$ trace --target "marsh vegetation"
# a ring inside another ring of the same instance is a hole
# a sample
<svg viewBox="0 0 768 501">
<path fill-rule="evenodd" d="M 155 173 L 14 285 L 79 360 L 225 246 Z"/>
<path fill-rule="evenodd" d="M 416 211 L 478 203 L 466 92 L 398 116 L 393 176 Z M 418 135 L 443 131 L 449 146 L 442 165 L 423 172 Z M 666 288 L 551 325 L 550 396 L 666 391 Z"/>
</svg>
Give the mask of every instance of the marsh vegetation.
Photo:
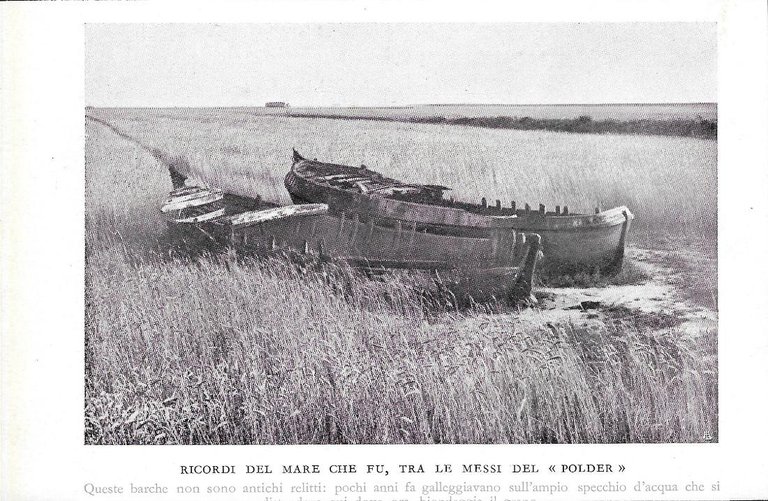
<svg viewBox="0 0 768 501">
<path fill-rule="evenodd" d="M 634 248 L 653 246 L 664 256 L 664 239 L 685 237 L 712 252 L 716 234 L 716 142 L 689 138 L 570 134 L 362 120 L 351 121 L 260 116 L 235 110 L 88 110 L 88 114 L 114 127 L 86 118 L 86 293 L 85 442 L 91 444 L 390 443 L 497 443 L 698 442 L 717 438 L 717 329 L 684 329 L 674 313 L 650 312 L 614 304 L 582 322 L 592 311 L 563 317 L 535 307 L 522 311 L 492 301 L 459 308 L 447 302 L 426 301 L 416 282 L 404 274 L 371 279 L 354 273 L 296 267 L 281 259 L 258 260 L 229 252 L 188 254 L 170 243 L 157 208 L 171 187 L 165 163 L 181 164 L 192 177 L 213 186 L 288 203 L 282 184 L 294 145 L 308 156 L 351 164 L 364 163 L 399 178 L 454 186 L 456 198 L 513 200 L 551 205 L 567 203 L 573 211 L 627 204 L 637 216 L 631 236 Z M 669 277 L 696 277 L 703 308 L 715 311 L 716 281 L 703 279 L 712 261 L 685 259 L 685 267 L 668 260 Z M 642 287 L 655 271 L 645 259 L 629 263 L 622 284 L 589 283 L 609 287 Z M 549 287 L 586 285 L 573 278 Z M 333 280 L 343 275 L 343 288 Z"/>
</svg>

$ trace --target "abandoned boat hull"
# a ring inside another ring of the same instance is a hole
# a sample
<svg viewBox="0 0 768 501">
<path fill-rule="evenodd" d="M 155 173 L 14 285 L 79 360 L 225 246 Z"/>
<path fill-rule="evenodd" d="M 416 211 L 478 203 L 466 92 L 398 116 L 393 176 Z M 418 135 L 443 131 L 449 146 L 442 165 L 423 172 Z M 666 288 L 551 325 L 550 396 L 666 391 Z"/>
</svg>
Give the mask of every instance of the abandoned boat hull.
<svg viewBox="0 0 768 501">
<path fill-rule="evenodd" d="M 454 202 L 434 195 L 435 189 L 429 184 L 425 195 L 417 197 L 418 201 L 400 200 L 395 195 L 383 196 L 379 186 L 393 186 L 406 191 L 417 185 L 409 185 L 387 178 L 365 168 L 351 167 L 306 160 L 295 152 L 294 162 L 284 181 L 294 203 L 328 203 L 332 211 L 357 214 L 362 222 L 373 221 L 380 226 L 391 227 L 398 225 L 415 226 L 417 231 L 450 236 L 477 237 L 490 237 L 499 232 L 520 231 L 541 234 L 544 256 L 541 266 L 542 271 L 548 274 L 565 274 L 600 271 L 605 274 L 613 274 L 621 269 L 627 233 L 633 216 L 629 209 L 623 206 L 591 214 L 570 214 L 566 211 L 546 212 L 542 205 L 539 211 L 533 211 L 529 208 L 517 209 L 514 205 L 503 208 L 499 201 L 494 205 Z M 372 180 L 373 190 L 360 185 L 366 175 Z M 311 177 L 314 170 L 323 175 Z"/>
<path fill-rule="evenodd" d="M 324 212 L 286 217 L 240 226 L 231 225 L 229 240 L 236 245 L 244 248 L 260 249 L 282 247 L 300 250 L 310 250 L 361 266 L 402 268 L 457 269 L 463 268 L 470 269 L 521 266 L 529 243 L 523 235 L 516 232 L 511 240 L 440 235 L 415 231 L 413 227 L 389 228 L 371 223 L 362 223 L 358 218 Z"/>
<path fill-rule="evenodd" d="M 468 282 L 478 288 L 482 283 L 486 293 L 490 289 L 514 299 L 528 298 L 530 294 L 533 275 L 540 256 L 540 237 L 515 231 L 499 232 L 492 237 L 472 237 L 440 235 L 417 231 L 415 227 L 386 227 L 369 222 L 363 224 L 357 215 L 331 214 L 326 204 L 312 204 L 275 207 L 233 213 L 226 207 L 222 216 L 220 207 L 212 205 L 210 213 L 191 217 L 187 214 L 175 212 L 178 217 L 166 219 L 174 232 L 195 243 L 204 242 L 221 246 L 230 246 L 248 254 L 265 255 L 283 252 L 312 254 L 320 258 L 344 262 L 356 267 L 371 269 L 397 269 L 452 270 L 469 277 Z M 172 195 L 161 210 L 164 214 L 173 213 L 180 204 Z"/>
</svg>

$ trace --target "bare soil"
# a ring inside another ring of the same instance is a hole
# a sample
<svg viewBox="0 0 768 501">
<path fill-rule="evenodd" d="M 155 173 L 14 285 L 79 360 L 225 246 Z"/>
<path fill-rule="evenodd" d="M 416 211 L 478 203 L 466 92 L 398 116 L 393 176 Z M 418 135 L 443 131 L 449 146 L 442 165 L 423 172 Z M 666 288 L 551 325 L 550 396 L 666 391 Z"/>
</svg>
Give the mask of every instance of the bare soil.
<svg viewBox="0 0 768 501">
<path fill-rule="evenodd" d="M 717 331 L 717 268 L 716 257 L 695 248 L 675 250 L 660 250 L 644 249 L 630 246 L 627 250 L 627 260 L 647 276 L 641 283 L 625 285 L 608 285 L 604 287 L 542 287 L 535 291 L 539 303 L 537 307 L 523 310 L 520 314 L 523 318 L 534 323 L 557 323 L 568 322 L 578 326 L 591 326 L 630 319 L 645 326 L 658 329 L 677 327 L 691 335 Z"/>
</svg>

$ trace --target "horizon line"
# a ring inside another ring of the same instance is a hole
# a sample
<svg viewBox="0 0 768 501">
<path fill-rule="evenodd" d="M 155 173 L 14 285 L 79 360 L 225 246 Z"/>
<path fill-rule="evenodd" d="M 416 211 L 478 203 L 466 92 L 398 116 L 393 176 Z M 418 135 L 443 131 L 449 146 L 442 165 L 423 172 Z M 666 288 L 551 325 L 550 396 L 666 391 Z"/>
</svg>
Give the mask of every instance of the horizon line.
<svg viewBox="0 0 768 501">
<path fill-rule="evenodd" d="M 517 106 L 653 106 L 694 105 L 717 105 L 717 101 L 667 102 L 615 102 L 593 103 L 520 103 L 516 104 L 506 103 L 424 103 L 392 105 L 290 105 L 289 101 L 283 101 L 289 105 L 285 108 L 339 108 L 343 109 L 364 108 L 410 108 L 422 106 L 506 106 L 510 107 Z M 207 109 L 228 108 L 266 108 L 263 104 L 196 105 L 170 105 L 166 106 L 152 105 L 92 105 L 86 104 L 85 108 L 136 108 L 140 109 L 199 108 Z"/>
</svg>

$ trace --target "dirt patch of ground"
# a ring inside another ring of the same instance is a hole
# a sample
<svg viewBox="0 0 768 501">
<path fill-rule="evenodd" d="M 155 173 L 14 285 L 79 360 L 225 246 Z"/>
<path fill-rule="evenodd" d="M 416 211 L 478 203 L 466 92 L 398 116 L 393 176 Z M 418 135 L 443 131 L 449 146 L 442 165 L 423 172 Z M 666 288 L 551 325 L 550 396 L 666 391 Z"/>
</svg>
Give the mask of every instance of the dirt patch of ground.
<svg viewBox="0 0 768 501">
<path fill-rule="evenodd" d="M 626 250 L 629 266 L 635 267 L 645 279 L 636 283 L 598 287 L 543 287 L 535 291 L 539 302 L 537 307 L 524 310 L 520 313 L 522 320 L 538 324 L 555 323 L 570 323 L 583 326 L 629 321 L 638 326 L 659 329 L 676 327 L 692 335 L 707 331 L 717 331 L 717 272 L 716 257 L 693 248 L 674 250 L 655 250 L 630 247 Z"/>
</svg>

